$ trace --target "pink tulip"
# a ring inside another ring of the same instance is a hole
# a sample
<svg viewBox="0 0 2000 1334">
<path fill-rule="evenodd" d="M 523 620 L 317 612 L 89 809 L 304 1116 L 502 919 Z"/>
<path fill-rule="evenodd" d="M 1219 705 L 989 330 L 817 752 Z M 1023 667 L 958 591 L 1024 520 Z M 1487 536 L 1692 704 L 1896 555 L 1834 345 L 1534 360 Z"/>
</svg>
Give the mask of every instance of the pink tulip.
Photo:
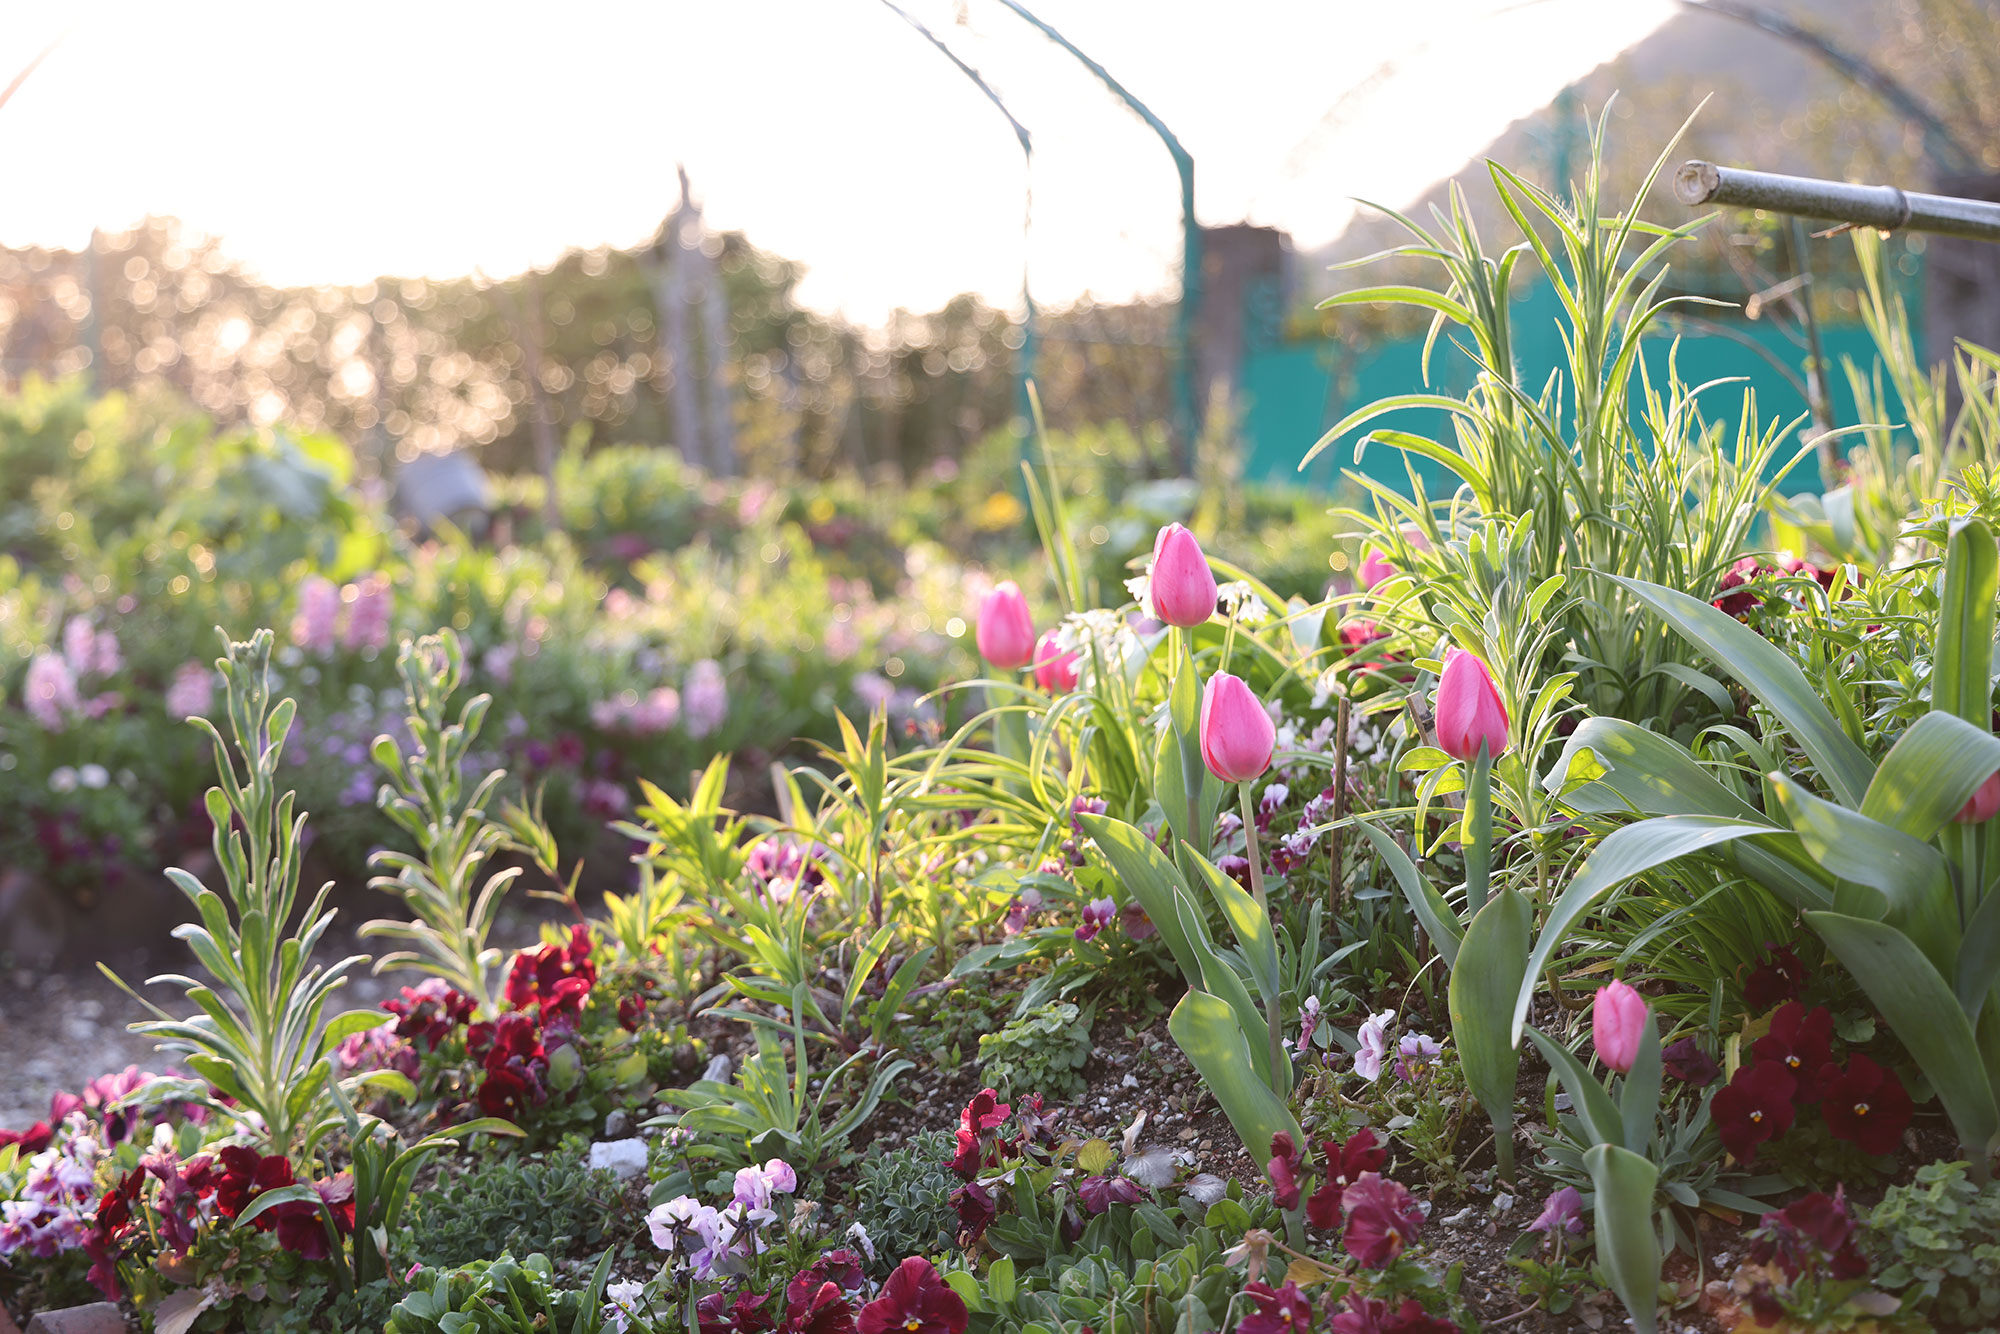
<svg viewBox="0 0 2000 1334">
<path fill-rule="evenodd" d="M 1010 671 L 1026 666 L 1034 656 L 1035 632 L 1025 598 L 1015 581 L 1002 581 L 983 599 L 977 619 L 976 638 L 979 652 L 993 667 Z"/>
<path fill-rule="evenodd" d="M 1635 989 L 1619 981 L 1612 981 L 1594 994 L 1592 1006 L 1592 1031 L 1593 1043 L 1599 1056 L 1609 1068 L 1622 1074 L 1629 1073 L 1635 1061 L 1645 1027 L 1651 1021 L 1647 1004 Z"/>
<path fill-rule="evenodd" d="M 2000 814 L 2000 772 L 1996 772 L 1983 782 L 1954 818 L 1959 823 L 1983 823 Z"/>
<path fill-rule="evenodd" d="M 1157 534 L 1150 577 L 1151 598 L 1155 613 L 1161 621 L 1176 627 L 1193 627 L 1206 623 L 1215 612 L 1218 586 L 1195 536 L 1181 524 L 1173 523 L 1161 528 Z"/>
<path fill-rule="evenodd" d="M 1371 544 L 1363 547 L 1362 559 L 1357 572 L 1360 583 L 1365 588 L 1371 589 L 1398 572 L 1398 568 L 1385 551 Z M 1414 550 L 1429 550 L 1432 546 L 1422 530 L 1414 525 L 1404 525 L 1400 531 L 1404 539 Z"/>
<path fill-rule="evenodd" d="M 1483 748 L 1494 759 L 1507 751 L 1509 718 L 1486 663 L 1474 655 L 1452 647 L 1447 652 L 1435 699 L 1436 726 L 1440 748 L 1458 760 L 1472 762 Z"/>
<path fill-rule="evenodd" d="M 1058 632 L 1052 629 L 1041 636 L 1035 648 L 1033 662 L 1035 678 L 1041 688 L 1052 693 L 1066 693 L 1076 686 L 1078 680 L 1077 665 L 1080 653 L 1074 649 L 1063 651 L 1058 644 Z"/>
<path fill-rule="evenodd" d="M 1203 758 L 1210 771 L 1225 782 L 1249 782 L 1259 777 L 1269 768 L 1275 749 L 1275 725 L 1259 699 L 1239 677 L 1221 671 L 1209 679 L 1204 692 L 1200 717 L 1200 736 Z"/>
</svg>

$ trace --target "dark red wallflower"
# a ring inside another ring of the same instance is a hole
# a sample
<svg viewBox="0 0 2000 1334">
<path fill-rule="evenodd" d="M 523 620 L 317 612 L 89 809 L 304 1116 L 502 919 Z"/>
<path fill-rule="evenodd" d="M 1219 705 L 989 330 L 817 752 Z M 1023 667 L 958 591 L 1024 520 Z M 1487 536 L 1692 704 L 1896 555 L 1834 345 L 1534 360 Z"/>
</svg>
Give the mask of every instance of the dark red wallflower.
<svg viewBox="0 0 2000 1334">
<path fill-rule="evenodd" d="M 1711 1115 L 1721 1141 L 1731 1154 L 1744 1163 L 1753 1161 L 1757 1146 L 1790 1128 L 1794 1119 L 1795 1082 L 1782 1064 L 1762 1061 L 1740 1068 L 1729 1084 L 1715 1094 L 1711 1104 Z"/>
<path fill-rule="evenodd" d="M 1744 987 L 1746 1003 L 1753 1013 L 1762 1013 L 1786 1001 L 1799 998 L 1808 974 L 1804 964 L 1790 947 L 1766 943 L 1766 960 L 1751 971 Z"/>
<path fill-rule="evenodd" d="M 617 1009 L 619 1023 L 627 1032 L 636 1032 L 643 1024 L 649 1011 L 645 996 L 635 992 L 620 999 Z"/>
<path fill-rule="evenodd" d="M 1343 1237 L 1345 1248 L 1366 1268 L 1382 1268 L 1394 1261 L 1418 1234 L 1423 1218 L 1415 1200 L 1403 1186 L 1367 1171 L 1342 1192 L 1347 1221 Z"/>
<path fill-rule="evenodd" d="M 1236 1325 L 1236 1334 L 1308 1334 L 1313 1325 L 1314 1307 L 1309 1297 L 1294 1283 L 1288 1281 L 1280 1288 L 1275 1289 L 1262 1282 L 1247 1283 L 1241 1293 L 1254 1304 L 1254 1310 Z"/>
<path fill-rule="evenodd" d="M 707 1294 L 697 1303 L 697 1316 L 700 1334 L 763 1334 L 773 1328 L 773 1322 L 769 1314 L 763 1309 L 771 1294 L 750 1293 L 747 1289 L 734 1294 L 718 1291 Z"/>
<path fill-rule="evenodd" d="M 1751 1045 L 1758 1062 L 1774 1062 L 1784 1067 L 1794 1081 L 1796 1103 L 1812 1103 L 1819 1098 L 1818 1073 L 1830 1060 L 1833 1017 L 1826 1007 L 1815 1007 L 1809 1011 L 1797 1000 L 1781 1006 L 1772 1016 L 1769 1032 Z"/>
<path fill-rule="evenodd" d="M 824 1253 L 807 1268 L 799 1272 L 792 1281 L 793 1288 L 802 1282 L 810 1282 L 816 1290 L 818 1283 L 830 1281 L 847 1293 L 860 1292 L 867 1284 L 863 1258 L 852 1250 L 842 1248 Z M 788 1300 L 792 1287 L 788 1287 Z"/>
<path fill-rule="evenodd" d="M 1757 1228 L 1750 1233 L 1749 1259 L 1755 1264 L 1775 1264 L 1785 1275 L 1788 1282 L 1795 1282 L 1810 1269 L 1838 1280 L 1866 1276 L 1870 1267 L 1854 1243 L 1854 1220 L 1846 1205 L 1843 1188 L 1837 1186 L 1834 1196 L 1814 1192 L 1782 1210 L 1764 1213 Z"/>
<path fill-rule="evenodd" d="M 795 1284 L 789 1292 L 785 1317 L 780 1327 L 780 1334 L 852 1334 L 855 1329 L 855 1315 L 852 1306 L 835 1283 L 827 1280 L 808 1292 L 804 1285 Z"/>
<path fill-rule="evenodd" d="M 46 1149 L 52 1141 L 53 1131 L 49 1121 L 39 1121 L 25 1131 L 18 1132 L 0 1129 L 0 1148 L 16 1145 L 20 1146 L 23 1159 Z"/>
<path fill-rule="evenodd" d="M 1671 1044 L 1662 1051 L 1663 1065 L 1666 1073 L 1696 1088 L 1704 1088 L 1720 1077 L 1721 1071 L 1717 1062 L 1702 1049 L 1693 1037 L 1687 1037 Z"/>
<path fill-rule="evenodd" d="M 531 1014 L 515 1012 L 503 1015 L 495 1024 L 473 1024 L 467 1039 L 468 1052 L 480 1061 L 485 1074 L 475 1096 L 484 1114 L 518 1121 L 525 1109 L 548 1100 L 542 1077 L 548 1066 L 539 1028 Z"/>
<path fill-rule="evenodd" d="M 1762 600 L 1758 594 L 1748 591 L 1745 586 L 1754 581 L 1762 571 L 1762 567 L 1755 557 L 1746 556 L 1733 563 L 1718 580 L 1716 597 L 1712 601 L 1712 605 L 1732 616 L 1741 617 L 1760 604 Z"/>
<path fill-rule="evenodd" d="M 1085 1179 L 1078 1188 L 1078 1197 L 1091 1215 L 1103 1214 L 1112 1204 L 1134 1205 L 1144 1199 L 1144 1192 L 1137 1182 L 1125 1176 L 1100 1175 Z"/>
<path fill-rule="evenodd" d="M 944 1281 L 930 1261 L 919 1256 L 904 1259 L 884 1285 L 879 1297 L 862 1308 L 858 1323 L 859 1334 L 957 1334 L 964 1334 L 968 1321 L 967 1309 L 958 1294 Z"/>
<path fill-rule="evenodd" d="M 997 1213 L 997 1206 L 991 1192 L 974 1181 L 963 1186 L 952 1196 L 961 1226 L 958 1240 L 963 1247 L 975 1246 Z"/>
<path fill-rule="evenodd" d="M 1350 1296 L 1347 1308 L 1333 1316 L 1330 1327 L 1332 1334 L 1457 1334 L 1458 1326 L 1428 1313 L 1416 1299 L 1407 1299 L 1392 1312 L 1388 1302 L 1378 1298 L 1365 1297 L 1357 1293 Z"/>
<path fill-rule="evenodd" d="M 1011 1112 L 1011 1105 L 998 1103 L 995 1091 L 989 1088 L 976 1093 L 961 1114 L 960 1127 L 980 1134 L 996 1129 L 1004 1124 Z"/>
<path fill-rule="evenodd" d="M 1005 1123 L 1011 1113 L 1011 1105 L 998 1103 L 994 1090 L 988 1088 L 976 1093 L 962 1112 L 956 1138 L 956 1153 L 948 1166 L 964 1180 L 970 1181 L 985 1164 L 997 1162 L 998 1136 L 992 1133 Z"/>
<path fill-rule="evenodd" d="M 1321 1144 L 1325 1175 L 1319 1187 L 1307 1201 L 1307 1216 L 1312 1225 L 1323 1230 L 1333 1230 L 1339 1227 L 1343 1216 L 1342 1199 L 1344 1190 L 1366 1172 L 1379 1172 L 1387 1161 L 1387 1151 L 1372 1129 L 1364 1126 L 1342 1145 L 1330 1140 Z"/>
<path fill-rule="evenodd" d="M 402 987 L 400 997 L 384 1001 L 381 1007 L 396 1017 L 396 1035 L 410 1042 L 424 1041 L 427 1050 L 433 1050 L 457 1028 L 469 1023 L 476 1009 L 475 1002 L 437 978 L 430 978 L 417 987 Z"/>
<path fill-rule="evenodd" d="M 570 940 L 565 944 L 545 944 L 533 951 L 524 951 L 516 957 L 505 985 L 505 996 L 510 1006 L 517 1010 L 523 1010 L 555 998 L 557 984 L 565 979 L 581 979 L 585 994 L 597 979 L 597 969 L 591 959 L 592 948 L 587 924 L 578 923 L 573 926 Z"/>
<path fill-rule="evenodd" d="M 127 1243 L 139 1230 L 132 1225 L 131 1207 L 144 1181 L 145 1173 L 141 1168 L 134 1168 L 100 1198 L 90 1232 L 83 1238 L 82 1249 L 93 1262 L 86 1277 L 110 1301 L 118 1301 L 122 1294 L 118 1281 L 116 1265 Z"/>
<path fill-rule="evenodd" d="M 1892 1152 L 1913 1117 L 1913 1102 L 1899 1079 L 1864 1054 L 1855 1053 L 1844 1071 L 1828 1063 L 1819 1073 L 1818 1080 L 1823 1098 L 1823 1114 L 1831 1134 L 1854 1143 L 1867 1153 L 1877 1155 Z"/>
<path fill-rule="evenodd" d="M 1273 1187 L 1275 1201 L 1281 1209 L 1288 1211 L 1299 1206 L 1300 1190 L 1296 1177 L 1298 1165 L 1296 1148 L 1289 1133 L 1280 1131 L 1273 1135 L 1271 1146 L 1271 1156 L 1266 1166 L 1266 1174 Z"/>
</svg>

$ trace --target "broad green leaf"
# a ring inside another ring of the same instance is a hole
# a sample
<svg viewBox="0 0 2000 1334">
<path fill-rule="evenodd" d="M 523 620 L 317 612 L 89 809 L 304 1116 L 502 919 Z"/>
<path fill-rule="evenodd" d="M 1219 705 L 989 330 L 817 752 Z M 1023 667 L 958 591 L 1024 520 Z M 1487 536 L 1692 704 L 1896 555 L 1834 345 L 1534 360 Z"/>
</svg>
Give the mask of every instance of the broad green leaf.
<svg viewBox="0 0 2000 1334">
<path fill-rule="evenodd" d="M 1596 1194 L 1594 1215 L 1596 1256 L 1626 1308 L 1638 1334 L 1653 1334 L 1657 1329 L 1657 1305 L 1662 1255 L 1653 1223 L 1653 1204 L 1659 1177 L 1658 1168 L 1647 1159 L 1616 1144 L 1600 1143 L 1583 1154 Z"/>
<path fill-rule="evenodd" d="M 1660 1110 L 1663 1075 L 1663 1056 L 1657 1024 L 1649 1008 L 1640 1036 L 1640 1046 L 1629 1072 L 1625 1075 L 1619 1099 L 1620 1116 L 1625 1130 L 1623 1145 L 1634 1153 L 1645 1154 L 1649 1151 Z"/>
<path fill-rule="evenodd" d="M 1820 799 L 1785 777 L 1775 774 L 1769 779 L 1808 853 L 1833 875 L 1880 892 L 1882 910 L 1862 914 L 1886 921 L 1915 941 L 1943 976 L 1954 969 L 1959 940 L 1956 901 L 1945 859 L 1936 849 L 1868 816 Z"/>
<path fill-rule="evenodd" d="M 1269 1160 L 1273 1136 L 1281 1131 L 1292 1136 L 1294 1145 L 1304 1145 L 1305 1136 L 1284 1102 L 1258 1077 L 1245 1036 L 1227 1003 L 1204 992 L 1190 991 L 1180 1000 L 1169 1019 L 1169 1031 L 1223 1109 L 1261 1171 Z"/>
<path fill-rule="evenodd" d="M 1201 967 L 1200 976 L 1190 979 L 1191 988 L 1205 991 L 1226 1003 L 1235 1016 L 1248 1045 L 1256 1071 L 1268 1087 L 1289 1087 L 1286 1081 L 1274 1078 L 1271 1065 L 1266 1014 L 1251 995 L 1233 966 L 1223 957 L 1208 934 L 1196 902 L 1191 896 L 1183 896 L 1176 903 L 1182 928 L 1190 940 Z M 1281 1050 L 1280 1054 L 1289 1072 L 1289 1061 Z"/>
<path fill-rule="evenodd" d="M 1201 966 L 1182 927 L 1174 901 L 1188 892 L 1180 874 L 1164 853 L 1135 826 L 1105 815 L 1085 814 L 1078 816 L 1084 828 L 1103 853 L 1123 886 L 1136 898 L 1164 939 L 1190 985 L 1199 985 Z"/>
<path fill-rule="evenodd" d="M 1449 904 L 1418 870 L 1407 854 L 1388 833 L 1366 819 L 1355 821 L 1355 827 L 1366 836 L 1390 869 L 1412 910 L 1449 968 L 1454 967 L 1463 932 L 1455 913 Z"/>
<path fill-rule="evenodd" d="M 1803 916 L 1868 995 L 1933 1086 L 1968 1153 L 1990 1153 L 2000 1132 L 2000 1107 L 1972 1025 L 1953 990 L 1908 937 L 1886 924 L 1820 910 Z"/>
<path fill-rule="evenodd" d="M 1473 918 L 1451 969 L 1448 988 L 1449 1016 L 1467 1083 L 1493 1124 L 1497 1145 L 1511 1143 L 1514 1095 L 1520 1058 L 1509 1024 L 1512 1003 L 1524 980 L 1532 930 L 1533 908 L 1519 891 L 1509 888 L 1494 896 Z M 1502 1158 L 1503 1167 L 1511 1167 L 1511 1152 Z"/>
<path fill-rule="evenodd" d="M 1713 605 L 1678 591 L 1632 578 L 1608 575 L 1658 611 L 1686 639 L 1725 668 L 1787 727 L 1833 793 L 1846 805 L 1858 808 L 1873 771 L 1868 757 L 1841 728 L 1804 674 L 1784 651 Z"/>
<path fill-rule="evenodd" d="M 1635 876 L 1676 859 L 1740 839 L 1771 835 L 1772 826 L 1702 815 L 1677 815 L 1648 820 L 1621 828 L 1607 836 L 1548 913 L 1514 1006 L 1512 1037 L 1517 1044 L 1524 1029 L 1536 984 L 1569 930 L 1604 895 Z"/>
<path fill-rule="evenodd" d="M 1191 863 L 1207 884 L 1225 919 L 1234 931 L 1251 974 L 1266 1005 L 1275 1004 L 1280 991 L 1278 949 L 1268 914 L 1250 894 L 1201 855 L 1189 847 Z"/>
<path fill-rule="evenodd" d="M 1649 815 L 1706 815 L 1739 820 L 1759 820 L 1765 817 L 1715 779 L 1687 748 L 1636 723 L 1612 717 L 1593 717 L 1583 720 L 1568 739 L 1562 753 L 1542 785 L 1551 793 L 1562 793 L 1575 757 L 1588 750 L 1606 771 L 1594 780 L 1563 794 L 1564 802 L 1578 811 L 1593 814 L 1615 814 L 1635 811 Z"/>
<path fill-rule="evenodd" d="M 1917 719 L 1884 757 L 1859 807 L 1863 815 L 1895 828 L 1911 838 L 1927 841 L 1948 825 L 1985 779 L 2000 769 L 2000 742 L 1987 725 L 1976 725 L 1948 712 L 1936 710 Z"/>
<path fill-rule="evenodd" d="M 1991 668 L 1994 644 L 1996 595 L 2000 595 L 2000 552 L 1991 529 L 1977 516 L 1954 521 L 1947 540 L 1932 681 L 1932 709 L 1949 713 L 1985 731 L 1991 728 Z"/>
<path fill-rule="evenodd" d="M 1598 1143 L 1622 1143 L 1626 1138 L 1622 1113 L 1601 1084 L 1581 1061 L 1561 1043 L 1529 1025 L 1525 1030 L 1570 1095 L 1573 1109 L 1587 1134 Z"/>
</svg>

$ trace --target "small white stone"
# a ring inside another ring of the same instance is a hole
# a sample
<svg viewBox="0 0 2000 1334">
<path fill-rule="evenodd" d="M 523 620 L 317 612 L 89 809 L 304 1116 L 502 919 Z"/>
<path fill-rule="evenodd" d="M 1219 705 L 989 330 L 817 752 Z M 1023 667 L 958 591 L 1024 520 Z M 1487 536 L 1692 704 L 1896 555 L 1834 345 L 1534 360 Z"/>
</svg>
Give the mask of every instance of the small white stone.
<svg viewBox="0 0 2000 1334">
<path fill-rule="evenodd" d="M 610 1170 L 619 1180 L 627 1179 L 644 1173 L 647 1166 L 647 1148 L 642 1140 L 634 1138 L 611 1141 L 603 1141 L 592 1143 L 587 1164 L 591 1170 Z"/>
<path fill-rule="evenodd" d="M 1511 1194 L 1503 1192 L 1495 1196 L 1493 1203 L 1494 1209 L 1496 1213 L 1504 1214 L 1513 1208 L 1514 1198 Z"/>
</svg>

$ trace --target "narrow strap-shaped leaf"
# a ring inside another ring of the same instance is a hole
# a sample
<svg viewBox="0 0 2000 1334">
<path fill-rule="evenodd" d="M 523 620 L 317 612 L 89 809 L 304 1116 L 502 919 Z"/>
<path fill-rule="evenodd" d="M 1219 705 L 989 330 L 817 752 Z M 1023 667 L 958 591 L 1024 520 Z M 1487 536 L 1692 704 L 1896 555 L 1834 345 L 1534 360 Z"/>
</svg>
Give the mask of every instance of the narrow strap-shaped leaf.
<svg viewBox="0 0 2000 1334">
<path fill-rule="evenodd" d="M 1625 1139 L 1622 1113 L 1601 1084 L 1566 1046 L 1529 1025 L 1525 1030 L 1570 1095 L 1572 1107 L 1587 1134 L 1600 1143 L 1622 1143 Z"/>
<path fill-rule="evenodd" d="M 1808 853 L 1834 875 L 1881 893 L 1883 911 L 1858 914 L 1886 921 L 1915 941 L 1943 977 L 1954 972 L 1960 937 L 1956 899 L 1945 859 L 1936 849 L 1863 814 L 1823 800 L 1783 776 L 1774 774 L 1770 779 L 1787 816 L 1792 820 Z"/>
<path fill-rule="evenodd" d="M 1463 931 L 1451 906 L 1420 872 L 1407 854 L 1388 833 L 1366 819 L 1355 821 L 1355 827 L 1361 831 L 1389 867 L 1412 910 L 1445 961 L 1448 969 L 1455 966 Z"/>
<path fill-rule="evenodd" d="M 1192 866 L 1203 879 L 1242 947 L 1242 953 L 1265 1004 L 1274 1005 L 1280 992 L 1278 948 L 1269 917 L 1252 896 L 1199 853 L 1186 844 Z"/>
<path fill-rule="evenodd" d="M 1650 815 L 1706 815 L 1741 820 L 1760 820 L 1763 815 L 1715 779 L 1690 750 L 1638 724 L 1614 717 L 1589 717 L 1577 725 L 1543 785 L 1577 811 L 1594 814 L 1614 814 L 1632 811 Z M 1577 787 L 1568 785 L 1586 772 L 1577 763 L 1585 751 L 1594 756 L 1605 771 Z"/>
<path fill-rule="evenodd" d="M 1199 985 L 1201 967 L 1180 924 L 1175 899 L 1188 893 L 1187 887 L 1169 858 L 1136 827 L 1106 815 L 1083 814 L 1078 817 L 1126 889 L 1137 899 L 1164 939 L 1190 985 Z"/>
<path fill-rule="evenodd" d="M 1304 1134 L 1289 1109 L 1258 1074 L 1253 1059 L 1256 1044 L 1248 1039 L 1226 1002 L 1204 992 L 1190 991 L 1181 999 L 1169 1018 L 1169 1031 L 1215 1097 L 1260 1169 L 1269 1161 L 1273 1136 L 1280 1132 L 1290 1134 L 1295 1145 L 1305 1144 Z"/>
<path fill-rule="evenodd" d="M 1991 529 L 1978 517 L 1955 520 L 1948 536 L 1940 592 L 1937 637 L 1932 684 L 1932 707 L 1986 730 L 1991 727 L 1991 689 L 1996 595 L 2000 595 L 2000 552 Z"/>
<path fill-rule="evenodd" d="M 1872 775 L 1872 766 L 1866 755 L 1843 730 L 1797 665 L 1778 647 L 1713 605 L 1678 591 L 1628 577 L 1606 575 L 1651 606 L 1686 639 L 1724 667 L 1788 728 L 1841 803 L 1858 808 Z"/>
<path fill-rule="evenodd" d="M 2000 740 L 1986 723 L 1973 724 L 1951 712 L 1936 709 L 1913 722 L 1884 757 L 1860 804 L 1861 813 L 1918 840 L 1928 841 L 1953 820 L 1983 781 L 2000 769 Z"/>
<path fill-rule="evenodd" d="M 1183 929 L 1194 943 L 1201 968 L 1200 976 L 1190 984 L 1218 998 L 1228 1005 L 1249 1044 L 1254 1068 L 1267 1086 L 1275 1085 L 1271 1064 L 1266 1017 L 1232 966 L 1222 957 L 1207 933 L 1194 899 L 1184 896 L 1176 902 Z"/>
</svg>

